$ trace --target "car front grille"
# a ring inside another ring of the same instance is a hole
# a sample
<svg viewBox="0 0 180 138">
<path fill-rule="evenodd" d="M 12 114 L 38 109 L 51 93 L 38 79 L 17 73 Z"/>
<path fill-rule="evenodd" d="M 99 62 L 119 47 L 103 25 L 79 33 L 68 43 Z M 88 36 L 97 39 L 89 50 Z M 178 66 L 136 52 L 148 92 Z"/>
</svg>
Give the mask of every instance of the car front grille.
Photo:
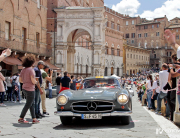
<svg viewBox="0 0 180 138">
<path fill-rule="evenodd" d="M 107 112 L 112 111 L 114 106 L 115 106 L 112 102 L 102 101 L 79 101 L 81 102 L 76 102 L 72 103 L 71 107 L 72 109 L 72 111 L 77 112 Z"/>
</svg>

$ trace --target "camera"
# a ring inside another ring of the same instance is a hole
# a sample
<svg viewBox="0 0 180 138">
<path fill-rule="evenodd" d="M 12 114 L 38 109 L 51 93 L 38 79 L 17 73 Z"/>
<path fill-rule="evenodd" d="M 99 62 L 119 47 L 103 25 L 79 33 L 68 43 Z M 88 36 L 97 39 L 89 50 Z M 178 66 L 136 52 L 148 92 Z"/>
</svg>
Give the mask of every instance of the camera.
<svg viewBox="0 0 180 138">
<path fill-rule="evenodd" d="M 49 69 L 48 72 L 49 75 L 50 73 L 52 70 L 53 69 Z M 54 72 L 54 71 L 53 70 L 53 72 Z"/>
</svg>

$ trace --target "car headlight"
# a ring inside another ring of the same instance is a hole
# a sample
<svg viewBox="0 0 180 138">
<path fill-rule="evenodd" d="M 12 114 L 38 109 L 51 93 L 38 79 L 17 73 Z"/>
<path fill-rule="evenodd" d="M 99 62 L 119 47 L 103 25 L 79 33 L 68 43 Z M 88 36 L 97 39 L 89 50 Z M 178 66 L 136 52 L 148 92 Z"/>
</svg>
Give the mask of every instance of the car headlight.
<svg viewBox="0 0 180 138">
<path fill-rule="evenodd" d="M 57 98 L 57 103 L 60 105 L 64 105 L 68 102 L 68 98 L 66 96 L 62 95 Z"/>
<path fill-rule="evenodd" d="M 119 95 L 118 99 L 117 99 L 120 104 L 126 104 L 128 102 L 128 98 L 127 95 L 123 94 Z"/>
</svg>

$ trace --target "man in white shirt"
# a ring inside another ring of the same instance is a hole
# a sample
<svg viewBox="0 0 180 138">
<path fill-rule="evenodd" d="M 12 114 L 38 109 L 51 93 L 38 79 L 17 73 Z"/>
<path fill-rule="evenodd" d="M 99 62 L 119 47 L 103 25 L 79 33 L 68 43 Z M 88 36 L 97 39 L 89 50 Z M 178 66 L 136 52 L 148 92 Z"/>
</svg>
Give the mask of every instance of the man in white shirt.
<svg viewBox="0 0 180 138">
<path fill-rule="evenodd" d="M 161 112 L 161 103 L 162 99 L 166 98 L 167 94 L 167 90 L 164 90 L 163 87 L 167 84 L 168 80 L 169 72 L 168 73 L 168 68 L 167 64 L 164 63 L 162 66 L 162 71 L 159 72 L 159 78 L 160 88 L 160 92 L 157 99 L 157 110 L 158 114 L 161 114 L 160 110 Z"/>
</svg>

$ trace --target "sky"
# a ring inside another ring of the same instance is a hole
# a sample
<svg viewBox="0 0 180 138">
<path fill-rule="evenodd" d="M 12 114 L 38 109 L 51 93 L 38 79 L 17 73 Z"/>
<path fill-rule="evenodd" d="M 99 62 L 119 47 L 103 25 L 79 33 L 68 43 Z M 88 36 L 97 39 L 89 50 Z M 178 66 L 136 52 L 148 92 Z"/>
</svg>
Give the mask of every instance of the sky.
<svg viewBox="0 0 180 138">
<path fill-rule="evenodd" d="M 146 18 L 150 20 L 154 18 L 160 17 L 164 17 L 165 14 L 169 20 L 170 20 L 176 17 L 180 17 L 180 0 L 104 0 L 105 6 L 106 6 L 122 14 L 127 14 L 131 16 L 132 17 L 138 16 L 138 15 L 142 18 Z"/>
</svg>

